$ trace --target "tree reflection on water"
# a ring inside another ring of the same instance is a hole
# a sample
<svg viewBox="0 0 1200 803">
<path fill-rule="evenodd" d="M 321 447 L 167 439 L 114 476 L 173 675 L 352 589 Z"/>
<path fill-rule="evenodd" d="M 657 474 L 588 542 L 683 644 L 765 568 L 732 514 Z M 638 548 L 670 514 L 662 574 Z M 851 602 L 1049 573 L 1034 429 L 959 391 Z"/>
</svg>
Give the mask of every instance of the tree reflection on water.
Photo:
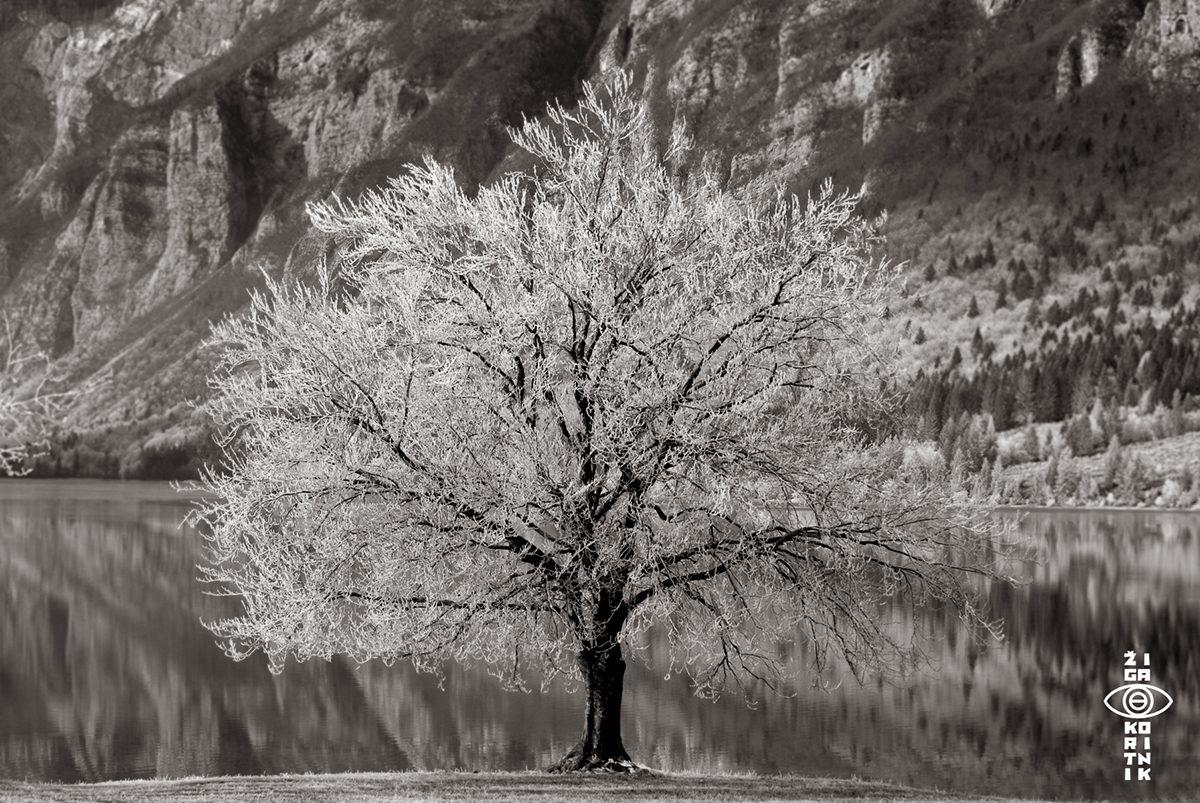
<svg viewBox="0 0 1200 803">
<path fill-rule="evenodd" d="M 506 692 L 483 668 L 448 667 L 444 683 L 406 668 L 312 661 L 272 677 L 261 660 L 233 664 L 217 649 L 198 619 L 230 612 L 234 601 L 204 596 L 196 579 L 198 533 L 178 525 L 187 503 L 159 485 L 12 481 L 0 488 L 0 776 L 65 781 L 264 772 L 405 769 L 517 769 L 542 766 L 574 741 L 580 701 L 557 685 L 547 695 Z M 665 770 L 786 772 L 885 779 L 924 786 L 1045 796 L 1159 795 L 1200 786 L 1200 703 L 1200 515 L 1172 513 L 1042 511 L 1024 519 L 1038 556 L 1025 567 L 1029 585 L 990 590 L 991 611 L 1006 621 L 1007 642 L 984 650 L 937 611 L 922 612 L 942 637 L 932 645 L 933 665 L 900 682 L 846 683 L 829 690 L 800 687 L 791 697 L 766 696 L 752 709 L 734 695 L 712 703 L 693 697 L 684 679 L 631 662 L 626 702 L 627 744 L 640 760 Z M 1107 691 L 1120 683 L 1122 653 L 1128 648 L 1151 653 L 1155 682 L 1175 696 L 1175 706 L 1153 724 L 1153 784 L 1121 783 L 1121 721 L 1100 704 Z M 803 644 L 791 649 L 791 660 L 807 660 Z"/>
</svg>

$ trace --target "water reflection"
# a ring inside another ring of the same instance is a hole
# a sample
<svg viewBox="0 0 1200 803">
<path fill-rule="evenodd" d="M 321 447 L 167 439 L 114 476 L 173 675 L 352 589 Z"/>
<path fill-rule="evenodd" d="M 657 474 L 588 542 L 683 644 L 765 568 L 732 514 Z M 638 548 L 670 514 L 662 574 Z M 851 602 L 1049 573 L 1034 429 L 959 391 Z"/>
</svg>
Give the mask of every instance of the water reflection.
<svg viewBox="0 0 1200 803">
<path fill-rule="evenodd" d="M 230 601 L 203 596 L 195 580 L 197 535 L 177 525 L 186 504 L 157 484 L 21 482 L 0 485 L 0 777 L 70 780 L 265 772 L 422 768 L 517 769 L 542 765 L 568 748 L 577 733 L 580 701 L 558 688 L 548 695 L 503 692 L 483 670 L 451 667 L 444 684 L 403 667 L 312 662 L 271 677 L 260 660 L 235 665 L 217 650 L 198 619 L 227 613 Z M 878 778 L 940 788 L 1044 796 L 1116 796 L 1178 793 L 1200 787 L 1200 702 L 1200 515 L 1057 512 L 1032 514 L 1024 523 L 1040 554 L 1022 569 L 1032 582 L 1023 588 L 990 590 L 991 609 L 1006 620 L 1007 643 L 984 651 L 932 611 L 928 615 L 943 636 L 934 647 L 938 671 L 923 671 L 904 683 L 847 684 L 830 692 L 801 688 L 791 697 L 767 697 L 753 710 L 733 696 L 714 703 L 694 699 L 685 683 L 634 663 L 627 678 L 627 744 L 641 761 L 666 769 L 785 772 Z M 1175 706 L 1154 724 L 1152 785 L 1120 783 L 1120 721 L 1100 704 L 1106 692 L 1120 682 L 1120 654 L 1131 646 L 1152 653 L 1155 682 L 1175 695 Z"/>
</svg>

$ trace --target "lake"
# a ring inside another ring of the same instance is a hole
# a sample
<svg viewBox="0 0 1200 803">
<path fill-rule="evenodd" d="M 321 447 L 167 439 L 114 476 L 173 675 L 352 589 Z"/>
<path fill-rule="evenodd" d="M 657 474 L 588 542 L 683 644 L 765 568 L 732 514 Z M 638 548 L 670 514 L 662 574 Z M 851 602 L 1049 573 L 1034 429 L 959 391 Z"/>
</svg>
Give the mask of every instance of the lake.
<svg viewBox="0 0 1200 803">
<path fill-rule="evenodd" d="M 543 766 L 570 748 L 579 732 L 582 701 L 558 687 L 548 694 L 507 692 L 482 669 L 448 668 L 444 683 L 403 666 L 356 665 L 342 660 L 292 665 L 280 676 L 269 675 L 264 660 L 233 663 L 218 650 L 199 620 L 228 612 L 229 601 L 205 596 L 196 580 L 199 534 L 179 523 L 189 504 L 163 484 L 11 480 L 0 487 L 0 777 L 67 781 L 196 775 L 401 769 L 515 770 Z M 666 770 L 779 772 L 880 779 L 926 787 L 1046 797 L 1150 797 L 1200 790 L 1200 515 L 1190 513 L 1037 511 L 1022 520 L 1039 556 L 1024 566 L 1028 585 L 990 590 L 991 613 L 1005 619 L 1006 641 L 983 650 L 962 635 L 955 619 L 935 622 L 934 664 L 898 682 L 845 683 L 830 690 L 802 686 L 789 696 L 767 696 L 753 709 L 735 694 L 713 703 L 693 697 L 685 681 L 632 661 L 626 678 L 626 744 L 636 761 Z M 1131 648 L 1151 653 L 1153 682 L 1174 696 L 1174 707 L 1153 721 L 1151 783 L 1123 783 L 1122 721 L 1101 702 L 1121 681 L 1123 652 Z"/>
</svg>

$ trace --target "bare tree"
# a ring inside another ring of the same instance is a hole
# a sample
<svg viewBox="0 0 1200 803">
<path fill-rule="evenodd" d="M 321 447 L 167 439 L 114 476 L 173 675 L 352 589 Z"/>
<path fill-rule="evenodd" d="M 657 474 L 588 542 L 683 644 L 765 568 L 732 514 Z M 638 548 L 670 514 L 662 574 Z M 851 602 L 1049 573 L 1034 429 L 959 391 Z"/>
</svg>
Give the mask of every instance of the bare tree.
<svg viewBox="0 0 1200 803">
<path fill-rule="evenodd" d="M 886 352 L 871 347 L 871 331 L 895 272 L 870 258 L 875 234 L 855 213 L 856 198 L 826 190 L 806 203 L 783 195 L 766 204 L 746 200 L 703 180 L 682 185 L 663 167 L 687 146 L 674 143 L 664 159 L 642 143 L 646 109 L 620 76 L 586 90 L 574 111 L 555 107 L 513 135 L 537 166 L 467 195 L 448 169 L 430 162 L 353 203 L 336 201 L 310 210 L 316 227 L 339 238 L 341 253 L 312 286 L 269 285 L 245 316 L 220 325 L 214 339 L 225 351 L 213 412 L 229 433 L 225 465 L 205 481 L 213 494 L 198 515 L 209 525 L 207 579 L 243 601 L 241 616 L 209 624 L 235 659 L 263 650 L 278 670 L 289 656 L 405 659 L 432 671 L 448 660 L 484 663 L 513 684 L 566 673 L 587 691 L 583 738 L 557 769 L 630 769 L 620 727 L 625 654 L 651 626 L 665 633 L 675 665 L 690 672 L 699 690 L 714 693 L 731 683 L 781 680 L 778 642 L 803 636 L 821 655 L 842 654 L 855 670 L 892 663 L 915 643 L 878 615 L 886 600 L 947 604 L 973 626 L 991 627 L 972 600 L 973 576 L 998 576 L 997 539 L 979 510 L 897 442 L 871 442 L 859 425 L 880 405 L 880 374 L 892 369 Z"/>
</svg>

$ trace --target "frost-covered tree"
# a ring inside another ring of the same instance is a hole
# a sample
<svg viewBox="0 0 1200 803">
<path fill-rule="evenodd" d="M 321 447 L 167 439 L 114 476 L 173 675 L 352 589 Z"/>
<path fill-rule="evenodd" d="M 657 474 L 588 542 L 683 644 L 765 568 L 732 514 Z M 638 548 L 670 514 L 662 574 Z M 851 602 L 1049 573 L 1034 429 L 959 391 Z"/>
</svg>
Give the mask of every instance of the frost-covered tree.
<svg viewBox="0 0 1200 803">
<path fill-rule="evenodd" d="M 620 728 L 625 659 L 654 627 L 702 692 L 781 680 L 780 641 L 806 639 L 819 659 L 839 654 L 856 670 L 891 664 L 913 647 L 912 632 L 892 630 L 879 614 L 885 601 L 948 604 L 973 625 L 990 626 L 974 602 L 972 577 L 997 575 L 994 533 L 966 496 L 946 490 L 943 476 L 906 464 L 903 444 L 872 442 L 864 433 L 878 412 L 880 377 L 894 366 L 869 336 L 895 273 L 870 258 L 875 235 L 855 213 L 856 199 L 826 189 L 813 199 L 748 200 L 701 179 L 683 184 L 664 167 L 685 155 L 677 143 L 663 157 L 644 141 L 645 110 L 623 76 L 586 88 L 575 110 L 556 107 L 513 134 L 533 167 L 467 194 L 448 169 L 431 162 L 352 202 L 334 201 L 311 209 L 314 225 L 338 241 L 337 259 L 305 287 L 270 283 L 245 315 L 220 325 L 214 339 L 225 355 L 212 410 L 227 432 L 225 465 L 207 478 L 208 580 L 242 600 L 241 615 L 210 624 L 235 659 L 263 651 L 277 670 L 290 656 L 404 660 L 433 671 L 448 661 L 482 662 L 513 685 L 566 673 L 587 693 L 583 736 L 558 769 L 629 769 Z"/>
</svg>

